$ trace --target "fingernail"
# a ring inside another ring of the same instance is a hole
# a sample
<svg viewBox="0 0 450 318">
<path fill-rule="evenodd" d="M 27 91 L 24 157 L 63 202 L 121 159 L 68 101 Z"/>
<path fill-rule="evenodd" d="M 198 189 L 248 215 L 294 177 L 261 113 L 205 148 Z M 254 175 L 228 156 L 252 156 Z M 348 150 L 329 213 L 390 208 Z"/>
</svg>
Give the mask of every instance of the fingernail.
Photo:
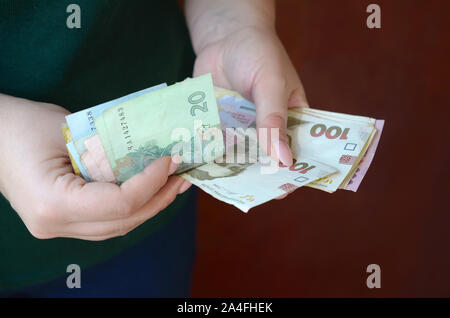
<svg viewBox="0 0 450 318">
<path fill-rule="evenodd" d="M 285 194 L 284 194 L 280 196 L 275 198 L 277 200 L 281 200 L 287 197 L 288 195 L 288 193 L 287 193 Z"/>
<path fill-rule="evenodd" d="M 278 157 L 281 162 L 286 166 L 289 167 L 293 164 L 293 160 L 290 148 L 288 146 L 285 142 L 280 140 L 279 142 Z"/>
<path fill-rule="evenodd" d="M 187 190 L 189 189 L 192 184 L 192 183 L 186 180 L 185 182 L 184 180 L 184 182 L 179 189 L 178 194 L 182 194 L 183 193 Z"/>
<path fill-rule="evenodd" d="M 171 175 L 177 170 L 178 166 L 178 164 L 176 160 L 174 161 L 171 157 L 170 162 L 169 171 L 169 175 Z"/>
<path fill-rule="evenodd" d="M 303 108 L 309 108 L 310 107 L 308 103 L 305 101 L 304 101 L 300 103 L 300 107 Z"/>
</svg>

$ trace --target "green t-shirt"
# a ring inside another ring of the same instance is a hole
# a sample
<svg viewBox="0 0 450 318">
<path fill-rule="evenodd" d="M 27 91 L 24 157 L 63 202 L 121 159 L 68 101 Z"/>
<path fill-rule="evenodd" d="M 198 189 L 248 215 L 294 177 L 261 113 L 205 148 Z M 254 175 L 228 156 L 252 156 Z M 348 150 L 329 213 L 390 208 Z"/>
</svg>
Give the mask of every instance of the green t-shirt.
<svg viewBox="0 0 450 318">
<path fill-rule="evenodd" d="M 176 1 L 140 0 L 0 0 L 0 93 L 61 105 L 73 112 L 164 82 L 171 84 L 191 76 L 194 56 L 184 19 Z M 71 239 L 38 240 L 31 235 L 8 201 L 0 195 L 0 291 L 11 290 L 45 282 L 64 274 L 68 264 L 75 262 L 83 268 L 107 259 L 137 242 L 162 225 L 186 203 L 187 197 L 181 196 L 165 210 L 125 236 L 100 242 L 94 242 Z M 81 12 L 81 28 L 67 28 L 67 19 L 74 11 L 66 12 L 68 6 L 73 3 L 79 5 Z"/>
</svg>

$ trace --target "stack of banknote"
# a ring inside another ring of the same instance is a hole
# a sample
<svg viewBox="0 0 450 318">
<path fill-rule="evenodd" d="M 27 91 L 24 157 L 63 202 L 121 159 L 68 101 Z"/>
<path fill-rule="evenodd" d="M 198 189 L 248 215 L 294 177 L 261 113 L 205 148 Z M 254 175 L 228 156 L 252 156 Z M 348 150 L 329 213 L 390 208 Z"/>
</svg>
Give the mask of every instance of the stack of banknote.
<svg viewBox="0 0 450 318">
<path fill-rule="evenodd" d="M 161 84 L 67 116 L 63 131 L 69 153 L 75 173 L 90 181 L 122 183 L 142 170 L 155 159 L 164 156 L 177 154 L 181 162 L 176 173 L 216 198 L 233 205 L 245 212 L 252 208 L 303 186 L 307 186 L 332 193 L 338 189 L 356 191 L 372 162 L 385 121 L 371 118 L 306 108 L 289 110 L 287 131 L 294 160 L 292 167 L 286 167 L 273 160 L 261 146 L 261 132 L 256 130 L 256 116 L 255 105 L 235 92 L 213 86 L 211 75 L 207 74 L 169 86 Z M 243 154 L 243 161 L 235 160 L 239 154 Z"/>
<path fill-rule="evenodd" d="M 200 135 L 204 129 L 220 128 L 220 121 L 210 73 L 169 86 L 163 84 L 143 90 L 109 102 L 66 116 L 66 123 L 63 127 L 63 132 L 74 170 L 78 174 L 82 176 L 88 181 L 113 182 L 120 184 L 141 171 L 153 160 L 163 156 L 170 156 L 174 146 L 178 146 L 180 141 L 173 138 L 174 132 L 181 131 L 190 136 L 184 143 L 190 144 L 194 136 Z M 176 172 L 178 174 L 215 158 L 193 162 L 184 162 L 180 164 Z M 201 127 L 194 127 L 196 122 L 201 123 Z"/>
</svg>

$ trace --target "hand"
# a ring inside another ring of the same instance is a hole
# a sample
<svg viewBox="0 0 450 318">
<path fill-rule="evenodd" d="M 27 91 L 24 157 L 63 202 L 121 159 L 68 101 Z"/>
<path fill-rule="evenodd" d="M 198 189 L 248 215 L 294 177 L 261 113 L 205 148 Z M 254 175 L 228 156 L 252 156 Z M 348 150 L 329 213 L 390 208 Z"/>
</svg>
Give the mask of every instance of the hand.
<svg viewBox="0 0 450 318">
<path fill-rule="evenodd" d="M 164 157 L 154 161 L 141 173 L 128 180 L 120 186 L 111 183 L 87 182 L 74 174 L 70 162 L 61 132 L 61 126 L 68 112 L 64 109 L 55 105 L 34 102 L 7 96 L 0 94 L 0 167 L 0 190 L 9 201 L 33 236 L 42 239 L 58 237 L 67 237 L 88 240 L 102 240 L 126 234 L 168 206 L 175 198 L 177 194 L 186 190 L 191 185 L 179 177 L 170 176 L 178 167 L 169 157 Z"/>
<path fill-rule="evenodd" d="M 215 85 L 235 90 L 247 98 L 254 101 L 257 112 L 257 128 L 278 128 L 280 138 L 279 149 L 271 152 L 273 157 L 288 166 L 292 165 L 292 155 L 287 143 L 286 127 L 288 107 L 308 107 L 304 89 L 295 69 L 277 35 L 273 27 L 267 26 L 256 27 L 250 26 L 232 32 L 219 40 L 203 46 L 198 51 L 194 69 L 194 76 L 210 72 L 213 76 Z"/>
</svg>

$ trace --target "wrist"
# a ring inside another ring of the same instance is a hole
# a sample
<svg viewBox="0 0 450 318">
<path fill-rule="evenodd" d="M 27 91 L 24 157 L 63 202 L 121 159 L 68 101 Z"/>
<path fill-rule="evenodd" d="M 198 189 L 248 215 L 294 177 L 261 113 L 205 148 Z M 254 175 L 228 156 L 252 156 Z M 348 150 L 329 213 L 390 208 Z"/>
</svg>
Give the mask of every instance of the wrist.
<svg viewBox="0 0 450 318">
<path fill-rule="evenodd" d="M 190 0 L 186 2 L 186 17 L 194 49 L 197 54 L 203 50 L 207 46 L 224 39 L 244 29 L 254 29 L 266 32 L 275 32 L 275 8 L 274 1 L 270 0 L 236 0 L 228 0 L 222 1 L 218 0 L 212 1 Z"/>
</svg>

